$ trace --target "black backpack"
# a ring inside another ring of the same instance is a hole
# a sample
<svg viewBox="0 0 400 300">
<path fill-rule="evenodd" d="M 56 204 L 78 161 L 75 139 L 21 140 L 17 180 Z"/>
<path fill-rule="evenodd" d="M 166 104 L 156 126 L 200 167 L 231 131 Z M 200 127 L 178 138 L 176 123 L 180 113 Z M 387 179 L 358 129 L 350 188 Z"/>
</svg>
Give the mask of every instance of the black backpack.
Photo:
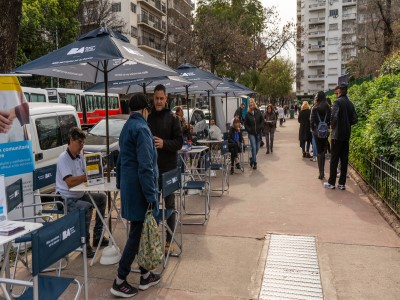
<svg viewBox="0 0 400 300">
<path fill-rule="evenodd" d="M 327 113 L 326 113 L 323 121 L 321 121 L 318 111 L 317 110 L 317 114 L 319 122 L 319 123 L 317 127 L 316 134 L 317 132 L 317 137 L 321 139 L 328 138 L 329 134 L 330 134 L 328 126 L 326 122 L 326 119 Z"/>
</svg>

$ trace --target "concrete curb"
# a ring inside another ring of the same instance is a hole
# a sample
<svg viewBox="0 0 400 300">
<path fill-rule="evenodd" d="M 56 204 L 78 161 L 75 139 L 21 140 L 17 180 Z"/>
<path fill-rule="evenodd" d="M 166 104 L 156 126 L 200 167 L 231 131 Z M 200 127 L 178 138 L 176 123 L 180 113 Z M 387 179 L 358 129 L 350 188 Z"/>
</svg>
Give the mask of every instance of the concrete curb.
<svg viewBox="0 0 400 300">
<path fill-rule="evenodd" d="M 370 201 L 382 216 L 393 229 L 400 238 L 400 221 L 395 214 L 381 198 L 364 180 L 357 172 L 353 167 L 349 165 L 349 173 L 352 179 L 354 180 Z"/>
</svg>

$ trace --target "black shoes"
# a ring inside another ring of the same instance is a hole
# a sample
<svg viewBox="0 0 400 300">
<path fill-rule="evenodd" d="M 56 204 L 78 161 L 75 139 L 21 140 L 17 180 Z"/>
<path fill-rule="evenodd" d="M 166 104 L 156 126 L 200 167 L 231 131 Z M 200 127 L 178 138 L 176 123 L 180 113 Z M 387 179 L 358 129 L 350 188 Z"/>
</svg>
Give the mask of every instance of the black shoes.
<svg viewBox="0 0 400 300">
<path fill-rule="evenodd" d="M 270 154 L 270 151 L 268 150 L 267 149 L 266 154 Z"/>
<path fill-rule="evenodd" d="M 105 247 L 109 245 L 109 243 L 108 238 L 107 240 L 104 236 L 100 245 L 100 247 Z M 97 247 L 99 243 L 100 239 L 100 238 L 98 239 L 93 239 L 93 247 Z"/>
<path fill-rule="evenodd" d="M 252 164 L 254 165 L 252 166 L 253 170 L 256 170 L 257 168 L 257 163 L 256 162 Z"/>
<path fill-rule="evenodd" d="M 141 290 L 145 290 L 152 286 L 157 285 L 160 281 L 160 276 L 156 274 L 150 272 L 150 275 L 146 278 L 148 279 L 144 279 L 142 275 L 140 278 L 140 282 L 139 289 Z"/>
<path fill-rule="evenodd" d="M 95 252 L 91 246 L 89 245 L 87 245 L 86 248 L 86 257 L 89 258 L 93 258 L 95 254 Z"/>
<path fill-rule="evenodd" d="M 116 281 L 115 279 L 112 287 L 110 290 L 111 294 L 118 297 L 127 298 L 135 296 L 138 292 L 138 290 L 134 287 L 129 284 L 125 279 L 122 284 L 118 285 L 117 286 Z"/>
<path fill-rule="evenodd" d="M 234 166 L 231 166 L 230 173 L 230 175 L 233 175 L 234 173 Z"/>
</svg>

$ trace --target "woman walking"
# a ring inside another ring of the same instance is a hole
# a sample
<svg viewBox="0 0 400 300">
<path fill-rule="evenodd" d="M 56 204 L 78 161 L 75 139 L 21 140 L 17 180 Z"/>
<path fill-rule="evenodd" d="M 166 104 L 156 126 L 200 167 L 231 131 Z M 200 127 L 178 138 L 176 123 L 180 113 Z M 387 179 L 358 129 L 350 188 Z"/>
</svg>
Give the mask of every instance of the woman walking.
<svg viewBox="0 0 400 300">
<path fill-rule="evenodd" d="M 245 128 L 248 133 L 248 136 L 250 141 L 252 157 L 250 159 L 250 165 L 253 169 L 257 169 L 257 160 L 256 156 L 259 150 L 260 146 L 261 137 L 261 133 L 263 126 L 263 118 L 261 113 L 256 104 L 254 99 L 250 98 L 248 111 L 245 117 L 244 124 Z"/>
<path fill-rule="evenodd" d="M 331 113 L 331 109 L 326 99 L 324 91 L 319 91 L 315 97 L 316 103 L 312 111 L 310 121 L 313 136 L 316 142 L 317 150 L 317 159 L 318 163 L 319 173 L 318 179 L 324 179 L 325 154 L 325 146 L 327 143 L 329 134 L 328 132 L 326 137 L 321 136 L 321 132 L 318 132 L 318 125 L 322 122 L 326 122 L 328 129 L 330 125 Z"/>
<path fill-rule="evenodd" d="M 312 140 L 312 136 L 310 126 L 310 116 L 311 112 L 309 104 L 307 101 L 303 101 L 303 103 L 301 107 L 301 110 L 298 117 L 298 122 L 300 123 L 299 134 L 300 147 L 302 148 L 303 158 L 305 157 L 307 158 L 311 158 L 311 156 L 309 152 L 310 148 L 310 144 Z"/>
<path fill-rule="evenodd" d="M 277 121 L 277 117 L 274 111 L 272 104 L 268 104 L 264 118 L 265 127 L 266 143 L 266 147 L 267 149 L 266 154 L 272 153 L 273 151 L 273 147 L 274 135 L 276 128 Z"/>
</svg>

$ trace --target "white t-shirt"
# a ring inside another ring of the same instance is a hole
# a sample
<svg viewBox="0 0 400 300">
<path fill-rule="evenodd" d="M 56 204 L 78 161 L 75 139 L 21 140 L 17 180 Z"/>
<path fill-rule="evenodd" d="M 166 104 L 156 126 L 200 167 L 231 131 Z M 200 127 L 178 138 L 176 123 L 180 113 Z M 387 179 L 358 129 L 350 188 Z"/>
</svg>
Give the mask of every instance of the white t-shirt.
<svg viewBox="0 0 400 300">
<path fill-rule="evenodd" d="M 284 118 L 284 109 L 282 107 L 278 107 L 278 111 L 279 117 L 280 119 Z"/>
<path fill-rule="evenodd" d="M 56 192 L 60 193 L 64 199 L 72 198 L 77 199 L 82 198 L 85 192 L 76 192 L 70 191 L 66 182 L 65 183 L 65 179 L 70 176 L 79 176 L 85 174 L 85 169 L 84 160 L 81 154 L 77 158 L 73 158 L 71 154 L 66 149 L 59 157 L 57 162 L 56 183 Z"/>
</svg>

